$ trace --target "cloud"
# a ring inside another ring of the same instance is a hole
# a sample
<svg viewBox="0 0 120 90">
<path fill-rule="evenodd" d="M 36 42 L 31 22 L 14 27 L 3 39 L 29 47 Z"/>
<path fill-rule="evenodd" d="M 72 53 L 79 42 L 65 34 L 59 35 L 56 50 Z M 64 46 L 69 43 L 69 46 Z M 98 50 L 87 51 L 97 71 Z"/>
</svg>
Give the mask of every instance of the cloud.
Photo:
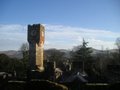
<svg viewBox="0 0 120 90">
<path fill-rule="evenodd" d="M 22 43 L 26 42 L 27 39 L 26 34 L 27 30 L 26 32 L 26 26 L 22 25 L 12 24 L 8 25 L 0 25 L 0 50 L 18 50 L 22 44 Z"/>
<path fill-rule="evenodd" d="M 46 29 L 46 36 L 47 40 L 52 42 L 52 44 L 56 45 L 57 43 L 57 46 L 54 46 L 54 47 L 63 46 L 63 48 L 71 48 L 75 45 L 79 45 L 82 44 L 82 40 L 83 38 L 88 42 L 89 42 L 88 44 L 89 46 L 97 49 L 101 49 L 101 47 L 104 47 L 104 49 L 108 48 L 111 49 L 115 48 L 115 44 L 114 44 L 117 37 L 120 37 L 120 32 L 115 32 L 107 30 L 91 29 L 78 27 L 74 27 L 59 25 L 51 25 L 47 24 L 45 25 Z M 53 42 L 56 41 L 58 42 Z"/>
<path fill-rule="evenodd" d="M 76 46 L 82 44 L 82 39 L 84 38 L 88 43 L 89 41 L 88 46 L 98 49 L 101 49 L 101 47 L 104 47 L 104 49 L 108 48 L 110 49 L 115 48 L 115 44 L 114 44 L 117 37 L 120 37 L 120 32 L 116 32 L 107 30 L 91 29 L 87 28 L 75 27 L 60 25 L 43 24 L 45 27 L 45 49 L 51 48 L 66 49 L 72 49 L 73 46 Z M 11 49 L 18 50 L 22 44 L 23 43 L 27 42 L 27 25 L 11 24 L 7 25 L 0 25 L 0 50 L 9 50 Z"/>
</svg>

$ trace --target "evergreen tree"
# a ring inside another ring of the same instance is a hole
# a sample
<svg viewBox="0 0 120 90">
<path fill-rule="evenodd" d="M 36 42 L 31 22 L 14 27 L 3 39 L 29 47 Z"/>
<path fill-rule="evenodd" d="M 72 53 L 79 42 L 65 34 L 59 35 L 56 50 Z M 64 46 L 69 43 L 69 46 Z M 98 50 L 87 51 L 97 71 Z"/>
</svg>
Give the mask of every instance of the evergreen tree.
<svg viewBox="0 0 120 90">
<path fill-rule="evenodd" d="M 117 59 L 120 65 L 120 38 L 119 36 L 116 40 L 117 50 L 118 48 L 118 53 L 116 57 L 118 57 L 115 59 Z"/>
<path fill-rule="evenodd" d="M 22 60 L 21 58 L 23 65 L 24 69 L 23 72 L 25 76 L 27 73 L 27 71 L 29 67 L 29 47 L 28 43 L 23 43 L 20 48 L 20 50 L 23 56 Z"/>
<path fill-rule="evenodd" d="M 79 46 L 78 50 L 75 51 L 74 56 L 74 61 L 81 62 L 82 62 L 82 69 L 84 72 L 85 69 L 89 69 L 91 66 L 92 60 L 92 56 L 91 55 L 92 51 L 91 48 L 87 47 L 88 42 L 86 42 L 83 38 L 83 42 L 81 46 Z"/>
</svg>

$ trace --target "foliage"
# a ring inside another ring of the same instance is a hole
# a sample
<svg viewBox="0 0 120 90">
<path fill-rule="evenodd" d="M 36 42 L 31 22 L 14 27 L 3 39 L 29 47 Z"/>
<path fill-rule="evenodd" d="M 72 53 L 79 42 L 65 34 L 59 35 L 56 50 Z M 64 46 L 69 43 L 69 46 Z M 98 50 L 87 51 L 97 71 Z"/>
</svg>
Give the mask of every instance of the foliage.
<svg viewBox="0 0 120 90">
<path fill-rule="evenodd" d="M 16 73 L 19 78 L 22 74 L 23 76 L 23 70 L 24 70 L 22 61 L 19 60 L 15 58 L 10 58 L 4 54 L 0 54 L 0 71 L 3 72 L 7 72 L 12 73 L 16 72 Z"/>
<path fill-rule="evenodd" d="M 23 58 L 21 60 L 16 58 L 11 58 L 4 54 L 0 54 L 0 71 L 3 72 L 16 73 L 17 77 L 24 77 L 26 74 L 28 66 L 28 45 L 26 42 L 24 45 L 23 43 L 20 49 L 23 55 Z"/>
<path fill-rule="evenodd" d="M 72 63 L 70 62 L 82 62 L 82 70 L 85 70 L 89 75 L 90 77 L 90 72 L 93 77 L 97 75 L 99 76 L 101 75 L 108 76 L 109 74 L 109 70 L 107 68 L 108 65 L 120 65 L 120 38 L 117 38 L 116 41 L 117 48 L 114 52 L 110 52 L 110 50 L 98 51 L 100 52 L 92 56 L 92 48 L 88 47 L 88 42 L 87 42 L 83 39 L 83 44 L 76 47 L 75 46 L 71 52 L 70 50 L 70 57 L 68 58 L 66 58 L 65 53 L 60 50 L 55 49 L 51 49 L 45 50 L 45 59 L 51 62 L 56 62 L 56 66 L 61 69 L 64 70 L 65 70 L 66 67 L 64 63 L 67 61 L 66 64 L 68 65 Z M 24 43 L 20 48 L 21 53 L 22 51 L 23 56 L 24 57 L 20 60 L 16 58 L 11 58 L 4 54 L 0 54 L 0 72 L 12 72 L 12 73 L 16 72 L 17 76 L 20 77 L 24 77 L 26 74 L 27 70 L 29 66 L 28 59 L 29 61 L 29 52 L 28 54 L 29 47 L 27 43 Z"/>
<path fill-rule="evenodd" d="M 20 48 L 21 53 L 22 51 L 23 57 L 24 58 L 28 57 L 28 53 L 29 47 L 28 43 L 23 43 Z"/>
<path fill-rule="evenodd" d="M 28 62 L 29 58 L 29 47 L 28 43 L 23 43 L 20 48 L 20 50 L 22 53 L 23 54 L 23 58 L 20 60 L 22 61 L 24 70 L 23 71 L 24 75 L 26 76 L 29 65 L 29 60 Z"/>
<path fill-rule="evenodd" d="M 56 62 L 56 66 L 62 69 L 63 69 L 64 65 L 63 66 L 63 62 L 65 58 L 65 53 L 60 51 L 61 50 L 53 49 L 49 49 L 45 51 L 46 57 L 47 60 L 51 62 L 55 62 L 54 61 Z"/>
<path fill-rule="evenodd" d="M 83 69 L 84 69 L 84 65 L 86 70 L 87 69 L 91 66 L 92 60 L 92 56 L 91 55 L 92 51 L 91 48 L 87 47 L 87 43 L 89 42 L 85 42 L 84 38 L 83 41 L 82 46 L 81 44 L 78 48 L 77 46 L 78 49 L 74 52 L 73 60 L 78 62 L 82 62 L 83 64 L 82 63 L 83 67 L 82 65 Z"/>
<path fill-rule="evenodd" d="M 119 50 L 120 50 L 120 37 L 116 39 L 116 44 Z"/>
<path fill-rule="evenodd" d="M 119 62 L 120 65 L 120 37 L 116 39 L 116 44 L 118 48 L 118 52 L 117 57 L 119 59 L 117 59 Z"/>
</svg>

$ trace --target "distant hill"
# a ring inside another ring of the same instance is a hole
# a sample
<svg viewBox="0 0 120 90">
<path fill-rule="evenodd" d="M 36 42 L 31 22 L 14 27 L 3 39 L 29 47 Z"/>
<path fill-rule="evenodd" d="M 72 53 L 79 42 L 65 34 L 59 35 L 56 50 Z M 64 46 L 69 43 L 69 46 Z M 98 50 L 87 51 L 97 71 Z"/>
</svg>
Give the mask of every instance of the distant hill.
<svg viewBox="0 0 120 90">
<path fill-rule="evenodd" d="M 23 58 L 22 52 L 13 50 L 10 50 L 6 51 L 0 51 L 0 54 L 4 54 L 12 58 L 16 58 L 21 59 Z M 95 55 L 99 53 L 106 53 L 108 51 L 105 50 L 101 51 L 103 50 L 92 49 L 93 53 L 92 51 L 92 55 Z M 60 50 L 62 53 L 63 51 L 66 55 L 66 57 L 70 57 L 70 50 L 62 49 L 57 49 Z M 118 51 L 116 49 L 107 50 L 110 52 L 111 53 Z M 47 51 L 46 49 L 45 51 Z"/>
<path fill-rule="evenodd" d="M 98 54 L 103 53 L 103 54 L 108 52 L 111 53 L 117 52 L 117 49 L 104 50 L 98 50 L 93 48 L 92 51 L 93 51 L 92 54 L 94 55 Z"/>
<path fill-rule="evenodd" d="M 7 50 L 9 51 L 0 51 L 0 54 L 4 54 L 10 57 L 11 58 L 15 58 L 22 59 L 22 57 L 23 57 L 21 52 L 19 51 L 11 50 Z"/>
</svg>

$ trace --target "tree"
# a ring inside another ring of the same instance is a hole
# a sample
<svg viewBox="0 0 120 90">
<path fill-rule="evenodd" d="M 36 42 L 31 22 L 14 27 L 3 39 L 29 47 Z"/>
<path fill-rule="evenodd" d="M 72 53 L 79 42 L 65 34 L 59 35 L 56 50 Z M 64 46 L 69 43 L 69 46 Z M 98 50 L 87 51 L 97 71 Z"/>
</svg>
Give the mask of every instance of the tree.
<svg viewBox="0 0 120 90">
<path fill-rule="evenodd" d="M 56 62 L 56 66 L 60 68 L 64 68 L 62 67 L 63 65 L 63 61 L 65 57 L 64 58 L 65 53 L 60 51 L 61 50 L 53 49 L 49 49 L 45 51 L 46 57 L 47 60 L 51 62 Z"/>
<path fill-rule="evenodd" d="M 28 54 L 29 47 L 28 43 L 23 43 L 20 48 L 21 53 L 22 51 L 23 57 L 24 58 L 28 56 Z"/>
<path fill-rule="evenodd" d="M 3 54 L 0 54 L 0 71 L 3 71 L 1 72 L 6 71 L 6 73 L 8 69 L 9 71 L 9 68 L 7 68 L 11 65 L 9 65 L 10 59 L 7 55 Z"/>
<path fill-rule="evenodd" d="M 109 53 L 109 57 L 106 58 L 106 60 L 110 61 L 108 63 L 108 65 L 116 65 L 120 64 L 120 37 L 117 38 L 115 43 L 117 47 L 116 51 Z M 105 60 L 103 61 L 106 62 Z M 103 57 L 102 56 L 102 58 L 103 58 Z"/>
<path fill-rule="evenodd" d="M 110 64 L 118 64 L 116 65 L 120 64 L 120 37 L 118 38 L 117 38 L 115 43 L 117 47 L 116 52 L 111 53 L 112 57 L 111 60 L 112 58 L 112 63 Z"/>
<path fill-rule="evenodd" d="M 11 58 L 4 54 L 0 54 L 0 71 L 3 72 L 7 72 L 12 73 L 16 72 L 17 76 L 21 77 L 23 74 L 23 70 L 24 70 L 22 61 L 21 61 L 16 58 Z"/>
<path fill-rule="evenodd" d="M 29 66 L 29 47 L 28 43 L 23 43 L 20 48 L 21 53 L 22 51 L 23 56 L 22 60 L 24 67 L 24 74 L 28 73 L 27 72 L 27 70 Z"/>
<path fill-rule="evenodd" d="M 73 59 L 75 60 L 73 61 L 77 61 L 82 62 L 82 67 L 83 73 L 86 68 L 86 70 L 90 68 L 92 62 L 92 58 L 91 54 L 92 52 L 91 48 L 87 47 L 88 42 L 86 42 L 83 38 L 83 42 L 82 45 L 79 46 L 79 49 L 77 46 L 78 50 L 75 51 Z"/>
<path fill-rule="evenodd" d="M 119 54 L 120 52 L 120 37 L 116 39 L 116 44 L 118 48 Z"/>
<path fill-rule="evenodd" d="M 116 43 L 118 50 L 118 59 L 120 64 L 120 37 L 116 39 Z"/>
</svg>

